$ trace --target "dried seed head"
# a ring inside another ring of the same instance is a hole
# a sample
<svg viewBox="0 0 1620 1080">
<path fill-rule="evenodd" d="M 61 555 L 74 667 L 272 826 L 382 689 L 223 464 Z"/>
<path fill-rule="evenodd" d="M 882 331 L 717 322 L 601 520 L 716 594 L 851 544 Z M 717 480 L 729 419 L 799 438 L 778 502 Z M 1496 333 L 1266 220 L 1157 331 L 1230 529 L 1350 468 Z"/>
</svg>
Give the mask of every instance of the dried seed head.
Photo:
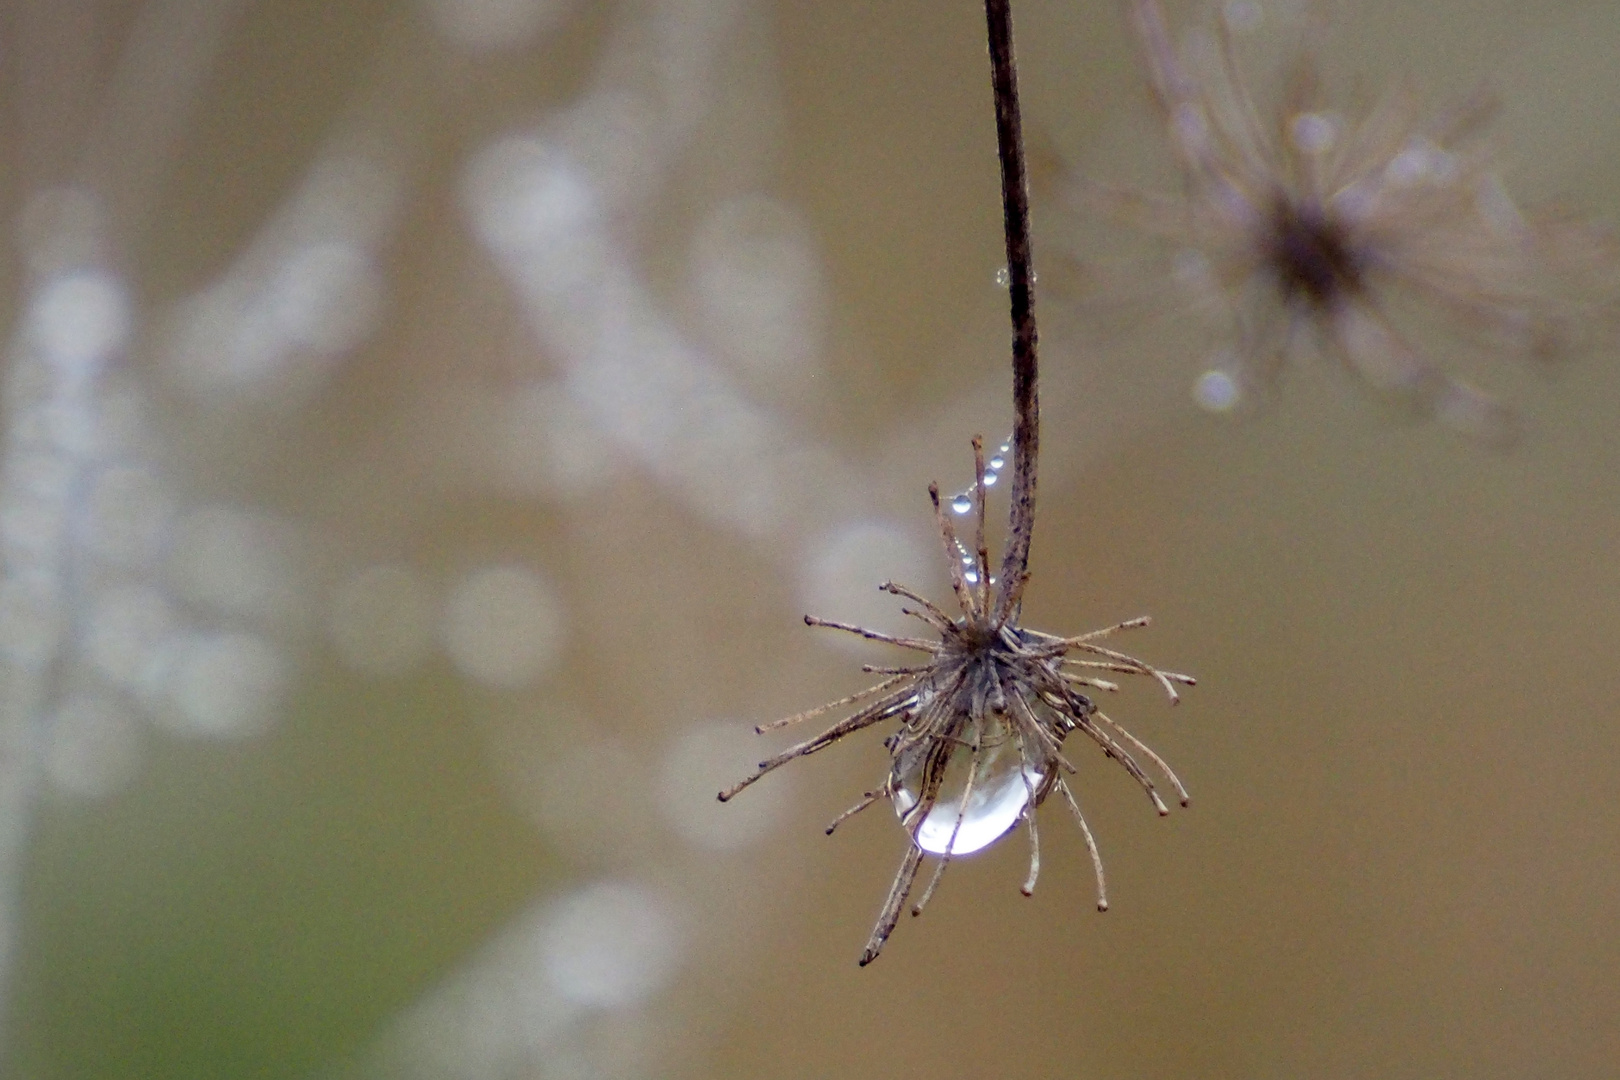
<svg viewBox="0 0 1620 1080">
<path fill-rule="evenodd" d="M 919 605 L 905 612 L 928 626 L 928 638 L 899 637 L 806 616 L 811 625 L 825 625 L 926 654 L 918 665 L 867 668 L 889 677 L 865 691 L 766 727 L 776 727 L 842 706 L 866 703 L 819 735 L 762 762 L 756 773 L 718 795 L 724 802 L 774 768 L 814 752 L 859 729 L 892 720 L 897 726 L 883 742 L 892 757 L 885 782 L 846 811 L 828 829 L 887 795 L 912 838 L 860 962 L 875 960 L 897 920 L 927 849 L 938 854 L 936 870 L 912 914 L 920 914 L 952 857 L 991 844 L 1023 819 L 1029 828 L 1033 856 L 1024 894 L 1032 892 L 1040 863 L 1034 811 L 1052 790 L 1062 791 L 1082 830 L 1096 869 L 1100 909 L 1106 908 L 1103 874 L 1095 843 L 1060 770 L 1074 772 L 1061 750 L 1068 733 L 1081 730 L 1137 779 L 1162 814 L 1167 808 L 1132 753 L 1141 753 L 1163 772 L 1186 804 L 1186 791 L 1161 758 L 1096 709 L 1080 687 L 1114 690 L 1098 671 L 1151 675 L 1176 700 L 1175 683 L 1192 684 L 1191 677 L 1163 671 L 1097 643 L 1119 630 L 1147 623 L 1144 618 L 1073 638 L 1054 637 L 1018 626 L 1034 520 L 1039 426 L 1037 336 L 1034 314 L 1028 206 L 1009 0 L 985 0 L 1006 237 L 1012 352 L 1014 425 L 1012 438 L 987 471 L 981 439 L 974 439 L 975 482 L 953 511 L 974 514 L 972 550 L 963 545 L 940 503 L 937 485 L 929 489 L 961 614 L 951 615 L 903 586 L 887 583 L 882 588 Z M 985 534 L 986 494 L 1009 452 L 1012 460 L 1007 537 L 999 578 L 993 577 Z"/>
<path fill-rule="evenodd" d="M 767 730 L 841 707 L 865 703 L 820 734 L 762 762 L 755 773 L 719 795 L 724 802 L 773 769 L 821 749 L 856 730 L 886 722 L 895 726 L 884 742 L 891 758 L 885 779 L 827 828 L 887 796 L 912 842 L 860 962 L 876 958 L 904 906 L 924 852 L 939 859 L 933 880 L 912 911 L 919 914 L 950 859 L 988 847 L 1023 821 L 1029 825 L 1033 853 L 1025 893 L 1032 891 L 1039 865 L 1034 812 L 1052 791 L 1061 791 L 1083 830 L 1096 869 L 1100 908 L 1106 908 L 1105 886 L 1097 850 L 1063 774 L 1076 771 L 1061 750 L 1068 735 L 1080 730 L 1139 781 L 1160 814 L 1169 812 L 1137 756 L 1163 772 L 1185 806 L 1187 793 L 1168 766 L 1144 744 L 1096 708 L 1085 690 L 1117 690 L 1102 673 L 1151 676 L 1177 701 L 1176 684 L 1192 685 L 1191 677 L 1162 670 L 1100 644 L 1116 632 L 1147 624 L 1140 618 L 1077 637 L 1056 637 L 1016 625 L 1025 573 L 1002 585 L 992 578 L 985 536 L 986 471 L 982 443 L 975 439 L 976 482 L 968 492 L 975 528 L 971 548 L 962 543 L 933 486 L 930 493 L 952 576 L 960 614 L 950 614 L 904 586 L 886 582 L 882 589 L 917 605 L 905 611 L 927 626 L 929 637 L 900 637 L 807 616 L 810 625 L 828 626 L 925 654 L 918 665 L 867 668 L 888 677 L 865 691 L 762 728 Z"/>
<path fill-rule="evenodd" d="M 1174 253 L 1173 291 L 1196 312 L 1215 319 L 1227 344 L 1216 350 L 1219 377 L 1200 381 L 1200 399 L 1221 410 L 1270 392 L 1290 352 L 1309 338 L 1385 395 L 1400 399 L 1485 442 L 1506 443 L 1516 432 L 1512 414 L 1479 390 L 1446 374 L 1410 342 L 1390 313 L 1402 304 L 1431 306 L 1458 327 L 1461 339 L 1485 349 L 1545 360 L 1568 352 L 1582 334 L 1614 322 L 1620 266 L 1611 237 L 1589 224 L 1554 212 L 1520 210 L 1495 176 L 1493 151 L 1482 135 L 1497 111 L 1493 96 L 1480 91 L 1449 109 L 1424 117 L 1410 82 L 1398 81 L 1360 118 L 1342 117 L 1324 99 L 1315 50 L 1322 20 L 1313 18 L 1279 93 L 1263 94 L 1239 64 L 1230 19 L 1217 19 L 1213 30 L 1176 49 L 1158 0 L 1132 0 L 1131 13 L 1149 78 L 1181 175 L 1182 191 L 1171 195 L 1074 180 L 1075 199 L 1084 211 L 1167 243 Z M 1080 267 L 1083 294 L 1101 300 L 1131 276 L 1096 265 Z"/>
<path fill-rule="evenodd" d="M 1273 200 L 1263 237 L 1267 246 L 1261 256 L 1271 268 L 1285 304 L 1325 310 L 1339 303 L 1355 302 L 1366 286 L 1366 273 L 1351 229 L 1316 206 L 1303 205 L 1280 195 Z"/>
</svg>

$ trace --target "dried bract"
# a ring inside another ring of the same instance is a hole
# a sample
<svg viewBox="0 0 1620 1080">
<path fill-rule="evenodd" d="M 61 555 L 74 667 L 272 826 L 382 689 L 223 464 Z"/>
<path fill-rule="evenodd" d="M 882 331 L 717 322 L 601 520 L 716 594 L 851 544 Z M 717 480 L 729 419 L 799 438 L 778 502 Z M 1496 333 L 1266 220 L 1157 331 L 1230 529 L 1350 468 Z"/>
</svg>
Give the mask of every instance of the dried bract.
<svg viewBox="0 0 1620 1080">
<path fill-rule="evenodd" d="M 934 875 L 912 912 L 919 915 L 951 858 L 984 848 L 1026 821 L 1033 851 L 1024 893 L 1032 893 L 1040 863 L 1034 811 L 1053 791 L 1059 792 L 1073 811 L 1093 858 L 1100 909 L 1107 909 L 1105 885 L 1098 851 L 1063 774 L 1075 771 L 1061 750 L 1068 734 L 1080 730 L 1137 779 L 1161 814 L 1169 811 L 1136 757 L 1141 756 L 1164 774 L 1185 806 L 1188 794 L 1163 759 L 1096 707 L 1084 690 L 1117 690 L 1101 673 L 1144 675 L 1156 679 L 1175 703 L 1177 683 L 1192 685 L 1190 676 L 1164 671 L 1099 643 L 1119 631 L 1148 623 L 1140 618 L 1076 637 L 1059 637 L 1019 627 L 1018 615 L 1026 574 L 1019 565 L 1016 579 L 997 589 L 985 540 L 985 461 L 981 442 L 974 440 L 977 480 L 968 497 L 975 524 L 972 551 L 963 547 L 933 485 L 929 489 L 952 574 L 960 614 L 952 616 L 913 591 L 889 582 L 881 588 L 918 605 L 903 611 L 928 627 L 930 637 L 900 637 L 807 616 L 810 625 L 831 627 L 921 653 L 924 659 L 912 666 L 864 668 L 887 677 L 862 692 L 758 729 L 763 732 L 846 706 L 860 707 L 825 731 L 762 762 L 755 773 L 718 796 L 724 802 L 772 770 L 817 751 L 858 730 L 889 721 L 896 726 L 885 742 L 891 761 L 885 780 L 827 827 L 828 834 L 845 818 L 887 797 L 912 840 L 860 962 L 874 960 L 895 925 L 925 853 L 938 857 Z"/>
<path fill-rule="evenodd" d="M 1309 338 L 1379 391 L 1486 442 L 1509 442 L 1516 428 L 1511 412 L 1465 381 L 1449 376 L 1412 344 L 1408 318 L 1433 308 L 1476 347 L 1545 360 L 1566 352 L 1579 332 L 1612 318 L 1616 261 L 1607 235 L 1567 215 L 1515 207 L 1494 171 L 1493 152 L 1484 134 L 1497 105 L 1483 90 L 1447 110 L 1424 116 L 1410 81 L 1396 81 L 1359 120 L 1349 120 L 1325 99 L 1314 44 L 1321 27 L 1314 22 L 1276 94 L 1263 94 L 1245 75 L 1226 19 L 1175 47 L 1158 0 L 1133 0 L 1129 11 L 1184 186 L 1180 194 L 1154 193 L 1080 180 L 1072 189 L 1083 210 L 1160 240 L 1172 248 L 1174 289 L 1189 296 L 1192 309 L 1218 322 L 1226 342 L 1198 386 L 1204 405 L 1223 411 L 1271 390 L 1287 357 Z M 1101 266 L 1081 267 L 1096 294 L 1111 291 Z"/>
</svg>

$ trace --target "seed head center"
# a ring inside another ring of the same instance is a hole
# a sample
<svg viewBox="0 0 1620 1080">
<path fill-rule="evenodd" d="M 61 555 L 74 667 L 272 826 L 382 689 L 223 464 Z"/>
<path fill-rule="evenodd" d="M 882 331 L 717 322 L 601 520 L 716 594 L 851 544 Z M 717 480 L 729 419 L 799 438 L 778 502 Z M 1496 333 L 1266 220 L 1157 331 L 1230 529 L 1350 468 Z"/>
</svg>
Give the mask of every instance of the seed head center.
<svg viewBox="0 0 1620 1080">
<path fill-rule="evenodd" d="M 1266 254 L 1286 297 L 1302 297 L 1315 308 L 1329 307 L 1345 297 L 1360 291 L 1362 286 L 1362 268 L 1342 223 L 1336 222 L 1319 207 L 1303 205 L 1288 197 L 1278 197 L 1273 211 L 1269 250 Z"/>
</svg>

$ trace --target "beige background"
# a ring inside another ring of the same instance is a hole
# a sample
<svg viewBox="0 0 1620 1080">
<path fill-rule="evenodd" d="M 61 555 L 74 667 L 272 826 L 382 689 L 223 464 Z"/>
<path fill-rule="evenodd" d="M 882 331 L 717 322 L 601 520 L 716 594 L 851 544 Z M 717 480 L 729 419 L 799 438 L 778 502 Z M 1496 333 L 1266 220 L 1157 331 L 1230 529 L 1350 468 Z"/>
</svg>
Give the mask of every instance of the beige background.
<svg viewBox="0 0 1620 1080">
<path fill-rule="evenodd" d="M 10 1076 L 783 1077 L 1608 1077 L 1620 1052 L 1617 840 L 1620 451 L 1615 350 L 1601 347 L 1548 377 L 1424 344 L 1524 408 L 1529 438 L 1504 456 L 1377 408 L 1343 372 L 1305 356 L 1273 409 L 1241 423 L 1198 412 L 1188 391 L 1205 345 L 1170 327 L 1098 330 L 1044 298 L 1045 444 L 1029 623 L 1071 633 L 1151 612 L 1130 649 L 1201 680 L 1174 712 L 1147 686 L 1130 686 L 1108 708 L 1179 768 L 1194 805 L 1159 820 L 1125 774 L 1083 749 L 1078 790 L 1106 858 L 1114 910 L 1096 915 L 1085 849 L 1059 807 L 1046 810 L 1044 877 L 1025 901 L 1021 836 L 952 869 L 924 919 L 905 921 L 877 965 L 854 965 L 903 846 L 882 807 L 824 838 L 822 825 L 883 774 L 876 732 L 781 772 L 722 809 L 711 796 L 762 753 L 747 727 L 858 688 L 861 653 L 804 628 L 798 615 L 892 620 L 872 587 L 889 575 L 938 592 L 944 583 L 924 490 L 967 483 L 970 435 L 1008 429 L 1000 219 L 981 9 L 967 1 L 441 0 L 383 3 L 38 0 L 5 5 L 0 50 L 7 100 L 0 196 L 20 238 L 0 263 L 10 366 L 2 511 L 92 524 L 11 543 L 0 621 L 7 667 L 4 883 Z M 1609 3 L 1344 4 L 1329 59 L 1335 78 L 1364 89 L 1406 69 L 1441 98 L 1488 74 L 1505 99 L 1503 175 L 1526 199 L 1565 197 L 1615 219 L 1617 20 Z M 1102 176 L 1173 182 L 1117 6 L 1019 0 L 1026 124 L 1065 157 Z M 111 322 L 89 374 L 43 356 L 45 298 L 68 296 Z M 140 480 L 104 529 L 92 498 L 115 465 Z M 1037 219 L 1038 256 L 1067 223 Z"/>
</svg>

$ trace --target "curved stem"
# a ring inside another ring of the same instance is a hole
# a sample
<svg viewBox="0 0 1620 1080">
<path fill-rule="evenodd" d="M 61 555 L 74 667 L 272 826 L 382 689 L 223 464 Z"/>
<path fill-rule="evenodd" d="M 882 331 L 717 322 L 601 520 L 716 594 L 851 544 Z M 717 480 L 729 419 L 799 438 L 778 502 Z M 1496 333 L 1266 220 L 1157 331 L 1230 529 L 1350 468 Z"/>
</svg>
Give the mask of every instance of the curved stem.
<svg viewBox="0 0 1620 1080">
<path fill-rule="evenodd" d="M 1008 538 L 999 578 L 997 621 L 1005 622 L 1013 613 L 1027 568 L 1034 518 L 1038 440 L 1037 337 L 1033 301 L 1033 281 L 1028 196 L 1011 25 L 1010 0 L 985 0 L 1002 186 L 1013 341 L 1014 457 Z"/>
</svg>

